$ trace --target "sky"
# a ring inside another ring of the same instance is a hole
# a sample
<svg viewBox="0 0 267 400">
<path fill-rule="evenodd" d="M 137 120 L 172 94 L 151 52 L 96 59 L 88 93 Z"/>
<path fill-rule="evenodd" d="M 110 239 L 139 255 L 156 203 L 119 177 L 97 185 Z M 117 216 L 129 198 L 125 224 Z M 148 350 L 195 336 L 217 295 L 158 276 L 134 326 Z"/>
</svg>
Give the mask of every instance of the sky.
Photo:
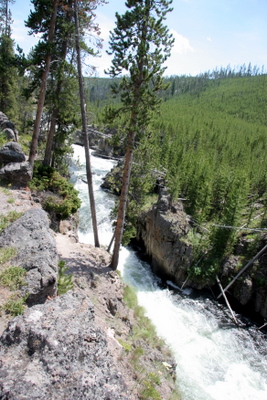
<svg viewBox="0 0 267 400">
<path fill-rule="evenodd" d="M 257 65 L 261 70 L 263 65 L 267 71 L 267 25 L 266 21 L 267 11 L 267 0 L 173 0 L 173 11 L 167 15 L 166 24 L 176 40 L 171 55 L 165 64 L 166 68 L 165 76 L 176 75 L 195 75 L 230 65 L 233 69 L 245 64 Z M 101 29 L 101 36 L 103 40 L 103 48 L 101 52 L 101 57 L 91 58 L 88 62 L 96 67 L 96 74 L 100 77 L 106 76 L 103 71 L 111 65 L 112 56 L 107 55 L 109 33 L 115 26 L 115 13 L 123 14 L 126 10 L 125 0 L 109 0 L 109 3 L 99 7 L 97 11 L 97 21 Z M 24 27 L 24 22 L 28 17 L 31 5 L 30 0 L 16 0 L 11 9 L 13 21 L 12 30 L 13 39 L 27 54 L 32 46 L 39 40 L 28 35 L 28 29 Z"/>
</svg>

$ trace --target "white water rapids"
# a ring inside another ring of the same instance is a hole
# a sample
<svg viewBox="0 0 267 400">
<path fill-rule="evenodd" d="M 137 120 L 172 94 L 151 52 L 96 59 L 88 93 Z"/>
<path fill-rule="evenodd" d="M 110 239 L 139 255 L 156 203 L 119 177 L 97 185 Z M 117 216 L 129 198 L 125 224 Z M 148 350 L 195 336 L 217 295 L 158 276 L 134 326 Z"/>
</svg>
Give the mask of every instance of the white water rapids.
<svg viewBox="0 0 267 400">
<path fill-rule="evenodd" d="M 177 384 L 180 390 L 182 400 L 267 400 L 267 346 L 266 337 L 254 328 L 244 329 L 238 329 L 232 325 L 223 307 L 208 299 L 190 297 L 190 293 L 159 288 L 159 281 L 152 273 L 148 265 L 138 259 L 134 252 L 126 248 L 121 248 L 119 269 L 122 273 L 123 279 L 126 283 L 136 288 L 139 302 L 145 309 L 147 315 L 155 325 L 158 335 L 162 337 L 171 349 L 177 364 Z M 110 212 L 114 203 L 114 196 L 102 190 L 100 186 L 102 179 L 116 162 L 91 156 L 97 213 L 99 229 L 99 237 L 101 244 L 108 244 L 112 235 Z M 74 146 L 73 164 L 70 168 L 76 188 L 79 192 L 82 203 L 80 214 L 80 225 L 79 240 L 84 243 L 94 243 L 92 234 L 87 185 L 82 179 L 86 179 L 84 149 L 78 146 Z"/>
</svg>

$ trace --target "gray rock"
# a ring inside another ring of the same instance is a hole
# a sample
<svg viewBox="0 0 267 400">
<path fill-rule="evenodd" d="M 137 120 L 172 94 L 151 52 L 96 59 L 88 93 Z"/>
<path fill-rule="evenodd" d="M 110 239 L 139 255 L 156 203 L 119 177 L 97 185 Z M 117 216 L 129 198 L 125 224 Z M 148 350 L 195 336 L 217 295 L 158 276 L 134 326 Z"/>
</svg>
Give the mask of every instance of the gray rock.
<svg viewBox="0 0 267 400">
<path fill-rule="evenodd" d="M 183 239 L 188 234 L 190 227 L 190 218 L 183 210 L 182 204 L 173 205 L 168 195 L 163 191 L 159 199 L 158 204 L 153 207 L 139 218 L 137 233 L 137 239 L 142 242 L 151 261 L 152 267 L 155 273 L 166 278 L 172 278 L 180 287 L 188 277 L 187 271 L 191 264 L 193 259 L 193 252 L 192 245 Z M 187 286 L 193 283 L 187 279 Z"/>
<path fill-rule="evenodd" d="M 5 128 L 3 131 L 3 133 L 5 136 L 7 140 L 17 141 L 16 140 L 16 136 L 13 130 L 9 128 Z"/>
<path fill-rule="evenodd" d="M 25 161 L 26 162 L 22 162 L 10 163 L 6 165 L 0 169 L 0 177 L 5 180 L 6 180 L 11 183 L 18 184 L 22 186 L 27 186 L 33 175 L 33 171 L 31 166 L 29 162 Z"/>
<path fill-rule="evenodd" d="M 253 294 L 253 283 L 251 278 L 247 277 L 238 282 L 237 283 L 234 287 L 234 291 L 233 293 L 235 297 L 236 298 L 237 298 L 242 305 L 246 305 L 251 299 Z"/>
<path fill-rule="evenodd" d="M 108 350 L 105 336 L 99 328 L 94 325 L 94 313 L 93 306 L 89 299 L 79 292 L 72 291 L 47 303 L 30 308 L 24 314 L 13 319 L 4 332 L 0 340 L 1 345 L 0 354 L 1 363 L 0 372 L 0 387 L 2 399 L 53 400 L 71 399 L 110 400 L 126 400 L 125 389 L 121 376 L 116 370 Z"/>
<path fill-rule="evenodd" d="M 7 121 L 8 120 L 8 116 L 7 118 L 6 114 L 4 114 L 1 110 L 0 112 L 0 125 L 3 121 Z"/>
<path fill-rule="evenodd" d="M 0 164 L 6 164 L 14 162 L 14 163 L 23 162 L 27 159 L 26 158 L 24 152 L 23 152 L 21 147 L 18 143 L 14 142 L 9 142 L 3 146 L 0 150 Z"/>
<path fill-rule="evenodd" d="M 0 246 L 9 246 L 17 249 L 17 254 L 16 259 L 12 260 L 13 264 L 19 265 L 27 270 L 26 280 L 28 285 L 23 288 L 23 294 L 29 293 L 28 304 L 31 305 L 45 302 L 48 295 L 51 297 L 56 294 L 57 284 L 58 256 L 54 236 L 52 231 L 49 227 L 50 222 L 46 212 L 41 209 L 33 209 L 29 210 L 20 218 L 6 228 L 0 237 Z"/>
<path fill-rule="evenodd" d="M 18 141 L 18 132 L 15 127 L 14 125 L 3 112 L 0 112 L 0 131 L 4 131 L 3 132 L 6 136 L 7 140 L 11 140 Z"/>
</svg>

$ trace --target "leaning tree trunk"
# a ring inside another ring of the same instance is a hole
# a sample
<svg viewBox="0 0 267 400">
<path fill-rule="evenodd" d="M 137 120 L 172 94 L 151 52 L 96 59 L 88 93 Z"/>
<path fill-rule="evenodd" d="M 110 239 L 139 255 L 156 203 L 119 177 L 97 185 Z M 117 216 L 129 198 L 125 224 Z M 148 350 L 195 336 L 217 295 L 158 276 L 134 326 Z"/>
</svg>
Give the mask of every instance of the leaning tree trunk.
<svg viewBox="0 0 267 400">
<path fill-rule="evenodd" d="M 45 68 L 42 75 L 42 79 L 39 97 L 38 101 L 36 117 L 35 119 L 33 132 L 31 144 L 30 148 L 29 161 L 32 167 L 33 167 L 38 145 L 38 139 L 41 121 L 41 118 L 43 110 L 46 92 L 47 82 L 50 67 L 51 59 L 51 48 L 46 55 L 45 60 Z M 52 17 L 51 18 L 48 36 L 48 45 L 52 45 L 55 28 L 57 10 L 58 4 L 58 0 L 54 0 Z"/>
<path fill-rule="evenodd" d="M 56 128 L 56 124 L 59 111 L 58 108 L 54 108 L 52 112 L 51 122 L 46 144 L 45 154 L 43 162 L 43 165 L 50 166 L 51 164 L 52 152 L 54 137 Z"/>
<path fill-rule="evenodd" d="M 121 191 L 119 205 L 117 221 L 114 238 L 114 246 L 112 258 L 110 266 L 113 270 L 116 270 L 118 265 L 119 259 L 119 252 L 123 233 L 127 203 L 128 194 L 132 164 L 133 155 L 133 151 L 135 136 L 135 132 L 133 131 L 129 133 L 125 157 L 124 169 L 123 174 Z"/>
<path fill-rule="evenodd" d="M 78 68 L 79 85 L 80 101 L 81 111 L 83 132 L 84 138 L 85 154 L 86 158 L 86 167 L 88 186 L 89 195 L 91 211 L 92 220 L 93 228 L 94 235 L 95 247 L 100 247 L 98 236 L 96 213 L 94 197 L 91 167 L 89 145 L 89 141 L 87 129 L 87 124 L 85 107 L 84 94 L 84 90 L 83 81 L 81 60 L 80 39 L 79 28 L 78 13 L 77 0 L 75 0 L 75 17 L 76 39 L 77 62 Z"/>
</svg>

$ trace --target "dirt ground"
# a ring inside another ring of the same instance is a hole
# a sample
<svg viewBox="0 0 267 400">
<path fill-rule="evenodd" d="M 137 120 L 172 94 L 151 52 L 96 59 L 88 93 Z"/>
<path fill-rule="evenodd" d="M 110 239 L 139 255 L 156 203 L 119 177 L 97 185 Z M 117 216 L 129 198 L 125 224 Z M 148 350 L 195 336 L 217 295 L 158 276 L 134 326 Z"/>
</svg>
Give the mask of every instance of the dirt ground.
<svg viewBox="0 0 267 400">
<path fill-rule="evenodd" d="M 96 323 L 106 334 L 108 346 L 118 370 L 120 371 L 129 390 L 129 399 L 149 398 L 160 398 L 158 397 L 150 397 L 153 393 L 153 389 L 150 396 L 148 391 L 147 397 L 143 397 L 144 391 L 149 389 L 151 381 L 148 376 L 157 382 L 156 387 L 161 399 L 180 399 L 175 393 L 174 374 L 173 368 L 169 367 L 173 364 L 170 353 L 164 345 L 159 348 L 154 348 L 140 338 L 139 343 L 143 350 L 143 356 L 138 359 L 138 368 L 133 358 L 134 348 L 130 352 L 123 344 L 128 343 L 134 326 L 136 322 L 134 312 L 126 306 L 123 300 L 124 285 L 119 275 L 108 267 L 110 256 L 103 248 L 98 249 L 92 246 L 79 243 L 75 241 L 75 235 L 66 223 L 61 226 L 61 233 L 54 233 L 59 259 L 64 260 L 69 272 L 73 277 L 74 288 L 81 291 L 88 296 L 94 305 Z M 6 215 L 11 211 L 24 212 L 31 207 L 42 207 L 35 196 L 28 189 L 4 188 L 0 187 L 0 215 Z M 10 317 L 2 312 L 0 319 L 0 333 L 4 330 Z M 6 296 L 5 289 L 0 289 L 0 303 L 5 301 Z"/>
</svg>

